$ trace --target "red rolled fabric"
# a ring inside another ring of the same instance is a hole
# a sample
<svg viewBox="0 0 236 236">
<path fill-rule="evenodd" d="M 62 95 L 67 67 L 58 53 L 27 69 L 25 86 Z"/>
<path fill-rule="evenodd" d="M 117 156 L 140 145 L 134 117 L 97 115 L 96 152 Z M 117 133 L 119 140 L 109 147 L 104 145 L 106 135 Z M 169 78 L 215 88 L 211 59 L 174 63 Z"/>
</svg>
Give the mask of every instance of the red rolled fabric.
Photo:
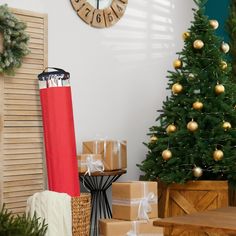
<svg viewBox="0 0 236 236">
<path fill-rule="evenodd" d="M 40 89 L 40 94 L 42 109 L 44 132 L 44 137 L 46 153 L 46 159 L 48 179 L 48 184 L 49 190 L 53 191 L 66 193 L 72 196 L 79 196 L 80 192 L 78 172 L 78 166 L 76 156 L 76 146 L 74 128 L 73 112 L 72 108 L 71 89 L 70 87 L 52 87 L 50 88 Z"/>
</svg>

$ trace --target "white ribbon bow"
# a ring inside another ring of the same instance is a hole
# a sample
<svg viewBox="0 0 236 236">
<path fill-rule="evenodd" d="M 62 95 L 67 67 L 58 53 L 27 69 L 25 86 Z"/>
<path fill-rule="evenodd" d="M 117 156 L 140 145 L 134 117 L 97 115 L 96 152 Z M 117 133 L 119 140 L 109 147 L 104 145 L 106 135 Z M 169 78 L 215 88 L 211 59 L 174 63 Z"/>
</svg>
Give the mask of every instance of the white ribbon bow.
<svg viewBox="0 0 236 236">
<path fill-rule="evenodd" d="M 137 231 L 138 223 L 137 221 L 133 221 L 132 224 L 132 230 L 131 230 L 125 235 L 128 236 L 138 236 L 138 233 L 137 235 L 138 232 L 137 233 L 138 230 Z"/>
<path fill-rule="evenodd" d="M 151 191 L 148 195 L 141 200 L 140 201 L 138 212 L 138 219 L 141 220 L 145 220 L 149 221 L 148 213 L 151 212 L 152 208 L 150 204 L 153 203 L 155 203 L 155 194 L 152 192 Z"/>
<path fill-rule="evenodd" d="M 91 156 L 88 156 L 86 159 L 87 170 L 85 174 L 86 175 L 87 173 L 90 177 L 91 173 L 98 171 L 101 172 L 105 171 L 104 170 L 104 165 L 101 160 L 96 160 L 95 162 Z"/>
<path fill-rule="evenodd" d="M 125 235 L 128 236 L 137 236 L 137 233 L 132 230 L 130 231 Z"/>
</svg>

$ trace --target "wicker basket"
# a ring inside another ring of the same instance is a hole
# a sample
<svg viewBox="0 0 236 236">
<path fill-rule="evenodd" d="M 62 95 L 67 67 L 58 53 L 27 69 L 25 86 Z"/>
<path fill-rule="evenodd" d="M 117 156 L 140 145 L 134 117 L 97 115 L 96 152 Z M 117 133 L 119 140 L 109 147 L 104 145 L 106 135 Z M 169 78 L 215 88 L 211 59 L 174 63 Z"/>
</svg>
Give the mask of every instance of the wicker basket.
<svg viewBox="0 0 236 236">
<path fill-rule="evenodd" d="M 72 197 L 72 228 L 73 236 L 89 236 L 90 226 L 91 203 L 91 197 L 89 193 L 81 193 L 80 197 Z"/>
</svg>

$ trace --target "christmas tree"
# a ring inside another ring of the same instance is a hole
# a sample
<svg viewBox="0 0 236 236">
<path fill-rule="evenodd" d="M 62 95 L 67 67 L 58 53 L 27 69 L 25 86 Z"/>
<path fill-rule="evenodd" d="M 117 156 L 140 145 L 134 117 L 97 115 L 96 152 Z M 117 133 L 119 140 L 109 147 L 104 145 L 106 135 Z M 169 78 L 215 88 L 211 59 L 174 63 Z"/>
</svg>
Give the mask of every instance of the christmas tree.
<svg viewBox="0 0 236 236">
<path fill-rule="evenodd" d="M 181 52 L 177 53 L 178 57 L 173 64 L 174 70 L 168 72 L 168 87 L 171 91 L 171 95 L 165 101 L 157 119 L 157 124 L 151 127 L 149 132 L 150 140 L 146 145 L 148 150 L 145 160 L 137 166 L 145 173 L 144 179 L 154 180 L 158 179 L 165 183 L 184 183 L 189 180 L 229 180 L 229 182 L 236 185 L 236 93 L 236 85 L 229 80 L 229 76 L 231 69 L 226 60 L 226 55 L 229 50 L 229 45 L 216 35 L 215 31 L 219 25 L 217 20 L 209 20 L 204 13 L 205 0 L 194 0 L 198 9 L 193 9 L 194 15 L 194 19 L 188 31 L 183 34 L 184 46 Z"/>
</svg>

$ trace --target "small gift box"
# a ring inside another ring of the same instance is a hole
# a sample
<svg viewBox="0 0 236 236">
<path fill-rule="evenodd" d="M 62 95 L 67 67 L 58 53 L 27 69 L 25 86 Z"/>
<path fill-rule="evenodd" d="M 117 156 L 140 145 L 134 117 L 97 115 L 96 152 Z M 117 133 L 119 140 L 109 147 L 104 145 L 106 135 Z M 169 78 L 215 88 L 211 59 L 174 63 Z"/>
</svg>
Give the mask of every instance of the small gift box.
<svg viewBox="0 0 236 236">
<path fill-rule="evenodd" d="M 153 218 L 158 218 L 157 193 L 157 182 L 134 181 L 132 182 L 120 182 L 112 184 L 112 206 L 113 218 L 116 219 L 133 221 L 138 219 L 141 220 L 147 220 Z"/>
<path fill-rule="evenodd" d="M 153 226 L 153 222 L 155 219 L 148 221 L 150 222 L 144 221 L 126 221 L 111 219 L 101 219 L 103 220 L 99 220 L 99 228 L 100 236 L 163 236 L 163 229 L 160 227 Z"/>
<path fill-rule="evenodd" d="M 100 172 L 104 171 L 104 167 L 102 159 L 102 155 L 98 154 L 81 154 L 77 156 L 78 162 L 78 168 L 80 173 L 87 173 L 90 175 L 91 173 L 99 171 Z"/>
<path fill-rule="evenodd" d="M 93 141 L 87 141 L 83 142 L 82 148 L 84 154 L 101 154 L 104 166 L 106 171 L 123 169 L 127 168 L 127 154 L 126 141 L 122 141 L 104 140 L 95 140 Z"/>
</svg>

